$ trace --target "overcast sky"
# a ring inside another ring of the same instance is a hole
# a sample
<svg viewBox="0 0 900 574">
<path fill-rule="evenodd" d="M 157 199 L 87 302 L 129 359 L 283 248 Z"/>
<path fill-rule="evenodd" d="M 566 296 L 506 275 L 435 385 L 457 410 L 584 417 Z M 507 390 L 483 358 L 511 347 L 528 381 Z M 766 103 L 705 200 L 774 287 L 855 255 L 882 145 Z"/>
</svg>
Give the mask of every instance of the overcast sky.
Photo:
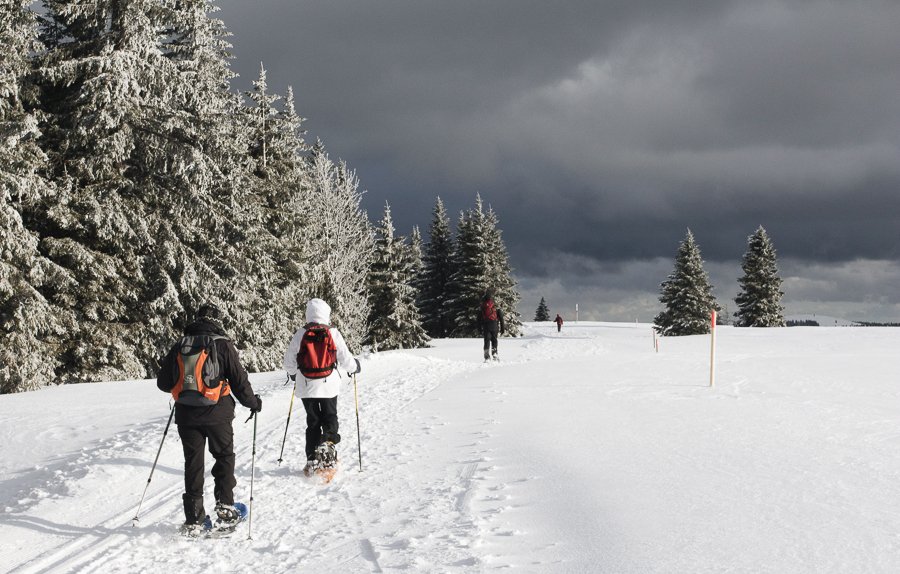
<svg viewBox="0 0 900 574">
<path fill-rule="evenodd" d="M 359 174 L 371 220 L 379 219 L 388 200 L 399 233 L 407 234 L 414 224 L 427 232 L 436 195 L 444 200 L 455 224 L 458 212 L 472 206 L 476 192 L 497 211 L 523 298 L 521 313 L 530 321 L 542 295 L 552 311 L 571 318 L 578 302 L 581 318 L 650 321 L 659 310 L 658 287 L 670 272 L 678 245 L 690 227 L 699 243 L 719 301 L 732 312 L 747 237 L 763 224 L 777 248 L 788 314 L 815 313 L 865 320 L 900 320 L 900 3 L 895 0 L 568 0 L 561 2 L 518 0 L 256 0 L 218 0 L 220 16 L 233 34 L 235 87 L 247 90 L 264 62 L 272 89 L 282 92 L 291 84 L 310 139 L 321 138 L 332 155 L 346 160 Z"/>
</svg>

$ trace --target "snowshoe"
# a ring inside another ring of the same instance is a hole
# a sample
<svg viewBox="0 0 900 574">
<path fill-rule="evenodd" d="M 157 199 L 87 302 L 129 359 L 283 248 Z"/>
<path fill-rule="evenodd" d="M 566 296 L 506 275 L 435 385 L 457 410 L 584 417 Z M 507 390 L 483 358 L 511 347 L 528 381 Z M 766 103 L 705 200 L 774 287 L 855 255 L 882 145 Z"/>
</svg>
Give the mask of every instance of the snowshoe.
<svg viewBox="0 0 900 574">
<path fill-rule="evenodd" d="M 219 537 L 226 536 L 234 532 L 239 524 L 246 519 L 249 511 L 247 505 L 237 502 L 233 505 L 216 504 L 216 510 L 217 520 L 209 525 L 207 532 L 210 537 Z"/>
<path fill-rule="evenodd" d="M 338 469 L 338 463 L 337 452 L 334 443 L 326 441 L 316 449 L 312 466 L 311 471 L 307 474 L 307 468 L 304 469 L 304 474 L 315 478 L 321 483 L 326 484 L 332 481 Z M 307 462 L 307 467 L 311 464 Z"/>
<path fill-rule="evenodd" d="M 218 518 L 217 522 L 225 524 L 236 524 L 240 518 L 240 513 L 236 506 L 217 503 L 215 508 L 215 512 Z"/>
<path fill-rule="evenodd" d="M 206 516 L 203 522 L 199 523 L 185 523 L 180 526 L 179 531 L 180 534 L 188 538 L 198 538 L 202 536 L 212 528 L 212 523 L 210 517 Z"/>
<path fill-rule="evenodd" d="M 339 468 L 336 463 L 334 466 L 322 468 L 317 468 L 313 473 L 311 478 L 321 484 L 329 484 L 335 477 Z"/>
<path fill-rule="evenodd" d="M 337 462 L 337 452 L 334 443 L 326 441 L 317 447 L 315 454 L 315 460 L 319 468 L 329 468 L 334 466 Z"/>
</svg>

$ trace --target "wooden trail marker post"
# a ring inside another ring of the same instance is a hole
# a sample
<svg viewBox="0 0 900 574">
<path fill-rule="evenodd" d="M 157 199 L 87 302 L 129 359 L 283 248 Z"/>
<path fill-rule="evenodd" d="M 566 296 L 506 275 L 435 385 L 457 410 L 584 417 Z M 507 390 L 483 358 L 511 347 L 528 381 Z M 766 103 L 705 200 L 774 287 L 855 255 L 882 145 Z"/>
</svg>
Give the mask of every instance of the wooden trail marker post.
<svg viewBox="0 0 900 574">
<path fill-rule="evenodd" d="M 710 387 L 714 387 L 715 381 L 715 364 L 716 342 L 716 321 L 717 315 L 715 310 L 711 310 L 711 343 L 710 366 Z"/>
</svg>

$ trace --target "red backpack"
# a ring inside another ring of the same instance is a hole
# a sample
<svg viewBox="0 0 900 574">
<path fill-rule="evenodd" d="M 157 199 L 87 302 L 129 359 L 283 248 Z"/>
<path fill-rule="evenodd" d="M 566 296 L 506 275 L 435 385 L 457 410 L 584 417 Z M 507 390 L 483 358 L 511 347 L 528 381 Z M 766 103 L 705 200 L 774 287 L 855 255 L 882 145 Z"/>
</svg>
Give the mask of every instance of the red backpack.
<svg viewBox="0 0 900 574">
<path fill-rule="evenodd" d="M 490 298 L 488 301 L 484 301 L 481 308 L 483 320 L 488 321 L 497 321 L 498 319 L 497 311 L 494 305 L 494 301 Z"/>
<path fill-rule="evenodd" d="M 301 340 L 297 358 L 298 369 L 306 379 L 318 379 L 328 377 L 333 371 L 337 364 L 336 354 L 337 350 L 328 325 L 314 324 L 308 324 Z"/>
</svg>

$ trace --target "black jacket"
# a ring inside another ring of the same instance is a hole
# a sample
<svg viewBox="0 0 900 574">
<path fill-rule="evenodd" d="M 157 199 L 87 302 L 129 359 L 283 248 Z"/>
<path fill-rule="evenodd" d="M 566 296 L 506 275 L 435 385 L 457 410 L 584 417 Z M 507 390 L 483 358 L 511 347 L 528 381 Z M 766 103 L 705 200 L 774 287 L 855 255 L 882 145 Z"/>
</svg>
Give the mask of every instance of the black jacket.
<svg viewBox="0 0 900 574">
<path fill-rule="evenodd" d="M 175 421 L 177 425 L 194 426 L 208 426 L 231 423 L 235 416 L 235 398 L 246 408 L 253 409 L 258 407 L 257 399 L 248 378 L 246 370 L 241 365 L 237 351 L 230 339 L 216 339 L 216 350 L 232 394 L 220 398 L 216 405 L 200 407 L 191 406 L 175 403 Z M 177 374 L 177 348 L 173 347 L 162 361 L 157 378 L 157 385 L 160 390 L 170 392 L 175 387 Z M 225 333 L 221 326 L 205 318 L 201 318 L 185 327 L 185 336 L 216 335 L 225 337 Z"/>
<path fill-rule="evenodd" d="M 505 325 L 502 311 L 494 305 L 497 315 L 497 320 L 493 321 L 484 318 L 480 308 L 478 314 L 479 322 L 479 326 L 482 332 L 505 333 Z M 488 300 L 489 299 L 482 299 L 482 304 Z"/>
</svg>

